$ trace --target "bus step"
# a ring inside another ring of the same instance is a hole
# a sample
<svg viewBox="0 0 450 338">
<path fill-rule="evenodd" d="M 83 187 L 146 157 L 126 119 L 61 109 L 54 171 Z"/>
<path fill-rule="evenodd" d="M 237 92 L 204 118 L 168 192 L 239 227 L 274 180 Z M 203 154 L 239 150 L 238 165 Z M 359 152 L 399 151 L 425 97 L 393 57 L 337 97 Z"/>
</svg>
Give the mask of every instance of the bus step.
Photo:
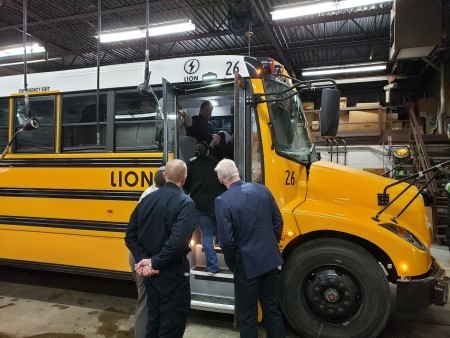
<svg viewBox="0 0 450 338">
<path fill-rule="evenodd" d="M 191 296 L 191 307 L 192 309 L 209 311 L 225 313 L 229 313 L 233 314 L 235 306 L 233 298 L 225 297 L 221 297 L 202 294 L 193 293 Z"/>
<path fill-rule="evenodd" d="M 233 280 L 233 274 L 229 269 L 225 269 L 221 268 L 219 272 L 213 275 L 208 274 L 208 273 L 205 266 L 198 266 L 200 265 L 193 267 L 190 272 L 192 276 L 193 274 L 196 278 L 201 277 L 197 279 L 208 279 L 215 280 L 226 279 L 228 282 L 228 279 L 231 283 Z"/>
</svg>

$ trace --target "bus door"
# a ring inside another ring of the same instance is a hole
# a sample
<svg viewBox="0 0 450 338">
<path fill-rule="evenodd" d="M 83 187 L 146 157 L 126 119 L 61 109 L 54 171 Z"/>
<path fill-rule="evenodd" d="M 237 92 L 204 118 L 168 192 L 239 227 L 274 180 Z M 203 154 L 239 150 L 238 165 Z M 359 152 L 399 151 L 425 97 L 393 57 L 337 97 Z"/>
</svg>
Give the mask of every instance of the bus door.
<svg viewBox="0 0 450 338">
<path fill-rule="evenodd" d="M 252 117 L 250 105 L 246 105 L 246 98 L 248 90 L 250 87 L 248 81 L 240 76 L 239 72 L 235 72 L 234 85 L 234 155 L 235 161 L 240 173 L 241 179 L 244 181 L 252 182 L 252 146 L 253 142 L 252 137 Z"/>
<path fill-rule="evenodd" d="M 169 159 L 167 154 L 171 151 L 177 159 L 177 148 L 178 140 L 177 129 L 178 123 L 177 104 L 177 100 L 175 88 L 170 82 L 164 78 L 162 79 L 163 93 L 163 105 L 162 109 L 164 122 L 163 127 L 163 164 L 165 165 Z"/>
</svg>

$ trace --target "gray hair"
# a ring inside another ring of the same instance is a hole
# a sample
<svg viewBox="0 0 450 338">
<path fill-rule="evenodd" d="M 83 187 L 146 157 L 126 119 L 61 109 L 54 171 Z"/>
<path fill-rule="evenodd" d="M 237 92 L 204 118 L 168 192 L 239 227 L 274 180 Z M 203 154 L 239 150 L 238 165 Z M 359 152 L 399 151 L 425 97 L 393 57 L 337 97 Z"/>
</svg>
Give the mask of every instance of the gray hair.
<svg viewBox="0 0 450 338">
<path fill-rule="evenodd" d="M 219 180 L 221 180 L 225 183 L 227 183 L 233 177 L 239 175 L 238 169 L 236 166 L 235 162 L 229 159 L 224 159 L 219 162 L 215 168 L 215 170 L 218 176 Z"/>
</svg>

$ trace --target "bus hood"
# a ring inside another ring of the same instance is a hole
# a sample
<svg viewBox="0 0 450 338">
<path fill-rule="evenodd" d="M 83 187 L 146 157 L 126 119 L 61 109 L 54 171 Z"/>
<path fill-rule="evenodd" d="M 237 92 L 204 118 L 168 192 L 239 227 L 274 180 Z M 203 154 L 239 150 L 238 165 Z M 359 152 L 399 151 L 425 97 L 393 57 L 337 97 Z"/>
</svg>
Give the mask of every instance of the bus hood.
<svg viewBox="0 0 450 338">
<path fill-rule="evenodd" d="M 307 194 L 305 202 L 299 206 L 299 210 L 313 206 L 317 212 L 317 206 L 323 206 L 321 212 L 326 213 L 328 217 L 334 217 L 343 220 L 350 226 L 358 226 L 352 222 L 361 223 L 370 226 L 378 226 L 384 223 L 395 224 L 392 220 L 413 198 L 418 191 L 416 187 L 411 187 L 379 216 L 379 222 L 372 220 L 383 207 L 378 204 L 378 194 L 381 194 L 386 186 L 397 181 L 343 165 L 324 161 L 319 161 L 312 164 L 310 169 Z M 431 243 L 431 232 L 427 222 L 423 199 L 420 194 L 397 220 L 398 225 L 410 231 L 428 248 Z M 388 189 L 389 199 L 391 202 L 408 184 L 402 183 Z"/>
</svg>

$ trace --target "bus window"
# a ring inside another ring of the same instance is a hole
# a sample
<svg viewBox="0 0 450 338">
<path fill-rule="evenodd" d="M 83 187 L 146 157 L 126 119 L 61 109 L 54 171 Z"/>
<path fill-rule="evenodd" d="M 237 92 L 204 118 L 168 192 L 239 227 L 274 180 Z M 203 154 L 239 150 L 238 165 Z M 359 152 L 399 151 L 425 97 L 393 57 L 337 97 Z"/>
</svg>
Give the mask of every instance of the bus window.
<svg viewBox="0 0 450 338">
<path fill-rule="evenodd" d="M 1 99 L 0 102 L 0 149 L 4 148 L 8 142 L 8 131 L 9 109 L 9 100 L 7 99 Z"/>
<path fill-rule="evenodd" d="M 55 118 L 55 100 L 54 96 L 46 96 L 44 97 L 31 97 L 29 100 L 32 115 L 39 121 L 40 127 L 36 130 L 32 132 L 24 132 L 18 135 L 15 141 L 15 152 L 54 152 L 54 140 Z M 28 114 L 25 107 L 24 98 L 16 98 L 14 104 L 15 110 L 14 129 L 16 132 L 25 122 L 27 120 Z"/>
<path fill-rule="evenodd" d="M 89 93 L 87 94 L 71 94 L 63 95 L 62 104 L 62 151 L 69 151 L 86 150 L 86 148 L 93 148 L 98 149 L 96 135 L 97 130 L 96 121 L 97 100 L 96 93 Z M 106 132 L 107 98 L 107 94 L 100 94 L 100 101 L 99 117 L 100 127 L 100 143 L 101 149 L 105 149 Z"/>
<path fill-rule="evenodd" d="M 142 151 L 157 150 L 162 140 L 162 119 L 161 112 L 155 100 L 140 96 L 134 89 L 133 91 L 121 92 L 116 93 L 115 100 L 115 143 L 117 151 Z M 161 97 L 161 92 L 155 92 L 158 97 Z"/>
</svg>

